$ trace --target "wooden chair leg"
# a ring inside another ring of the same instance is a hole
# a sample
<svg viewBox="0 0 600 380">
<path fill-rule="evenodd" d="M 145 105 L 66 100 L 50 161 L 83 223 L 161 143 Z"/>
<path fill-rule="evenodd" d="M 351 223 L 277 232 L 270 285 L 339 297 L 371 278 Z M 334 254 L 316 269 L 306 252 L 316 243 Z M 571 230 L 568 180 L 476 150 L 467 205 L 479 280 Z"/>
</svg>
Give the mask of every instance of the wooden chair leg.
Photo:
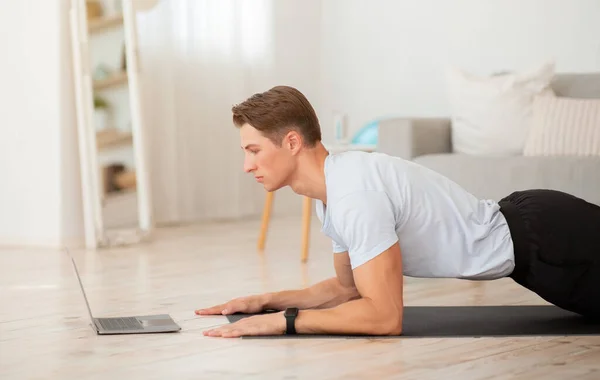
<svg viewBox="0 0 600 380">
<path fill-rule="evenodd" d="M 312 199 L 309 197 L 304 197 L 303 203 L 302 230 L 302 242 L 301 261 L 306 262 L 308 258 L 309 245 L 310 235 L 311 215 Z"/>
<path fill-rule="evenodd" d="M 274 197 L 274 192 L 267 192 L 263 209 L 262 222 L 258 242 L 257 247 L 259 250 L 263 250 L 265 246 L 267 232 L 271 214 Z"/>
</svg>

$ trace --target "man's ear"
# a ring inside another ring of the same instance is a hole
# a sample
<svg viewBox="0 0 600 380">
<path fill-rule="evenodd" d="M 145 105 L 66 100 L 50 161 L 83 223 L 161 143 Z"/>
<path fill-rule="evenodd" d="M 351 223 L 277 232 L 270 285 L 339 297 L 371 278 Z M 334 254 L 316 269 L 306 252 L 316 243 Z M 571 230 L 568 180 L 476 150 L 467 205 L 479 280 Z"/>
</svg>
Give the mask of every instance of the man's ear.
<svg viewBox="0 0 600 380">
<path fill-rule="evenodd" d="M 289 131 L 284 140 L 285 147 L 290 150 L 292 154 L 296 154 L 300 149 L 302 145 L 302 138 L 300 134 L 296 131 Z"/>
</svg>

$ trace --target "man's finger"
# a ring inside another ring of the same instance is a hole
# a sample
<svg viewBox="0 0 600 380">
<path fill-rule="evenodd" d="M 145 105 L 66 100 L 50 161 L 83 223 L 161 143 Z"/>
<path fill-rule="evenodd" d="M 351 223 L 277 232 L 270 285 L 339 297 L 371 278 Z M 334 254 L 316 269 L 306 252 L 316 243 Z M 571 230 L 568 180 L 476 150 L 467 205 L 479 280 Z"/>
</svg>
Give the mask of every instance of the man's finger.
<svg viewBox="0 0 600 380">
<path fill-rule="evenodd" d="M 200 315 L 210 315 L 221 314 L 224 308 L 225 308 L 225 304 L 221 304 L 221 305 L 214 306 L 209 308 L 199 309 L 195 311 L 195 314 Z"/>
<path fill-rule="evenodd" d="M 235 314 L 233 313 L 240 312 L 244 312 L 246 309 L 246 305 L 242 302 L 236 301 L 238 302 L 231 302 L 225 305 L 221 312 L 224 315 Z"/>
<path fill-rule="evenodd" d="M 221 337 L 228 338 L 240 337 L 242 335 L 242 331 L 238 329 L 234 329 L 223 332 L 221 335 Z"/>
<path fill-rule="evenodd" d="M 215 308 L 214 307 L 212 308 L 199 309 L 195 310 L 195 314 L 199 315 L 203 315 L 216 314 Z"/>
<path fill-rule="evenodd" d="M 207 330 L 203 332 L 203 335 L 208 336 L 220 336 L 222 332 L 222 330 L 221 328 L 217 328 L 215 329 Z"/>
</svg>

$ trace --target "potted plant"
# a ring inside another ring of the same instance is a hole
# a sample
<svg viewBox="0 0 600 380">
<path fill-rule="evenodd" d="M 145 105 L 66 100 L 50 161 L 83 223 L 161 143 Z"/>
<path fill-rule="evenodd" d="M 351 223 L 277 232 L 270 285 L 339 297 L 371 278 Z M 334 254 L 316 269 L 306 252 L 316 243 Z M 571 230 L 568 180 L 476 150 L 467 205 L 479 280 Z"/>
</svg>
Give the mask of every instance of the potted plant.
<svg viewBox="0 0 600 380">
<path fill-rule="evenodd" d="M 107 101 L 103 98 L 98 96 L 94 96 L 94 126 L 96 131 L 100 131 L 106 129 L 108 122 L 108 111 L 109 105 Z"/>
</svg>

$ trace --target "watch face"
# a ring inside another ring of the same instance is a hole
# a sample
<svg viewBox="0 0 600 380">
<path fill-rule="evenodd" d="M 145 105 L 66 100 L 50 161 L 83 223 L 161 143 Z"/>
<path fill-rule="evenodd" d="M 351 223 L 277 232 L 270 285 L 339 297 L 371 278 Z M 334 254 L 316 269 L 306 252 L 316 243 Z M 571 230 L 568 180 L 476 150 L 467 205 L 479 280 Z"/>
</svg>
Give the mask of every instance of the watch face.
<svg viewBox="0 0 600 380">
<path fill-rule="evenodd" d="M 296 316 L 298 313 L 299 308 L 289 308 L 285 310 L 284 315 L 286 317 Z"/>
</svg>

